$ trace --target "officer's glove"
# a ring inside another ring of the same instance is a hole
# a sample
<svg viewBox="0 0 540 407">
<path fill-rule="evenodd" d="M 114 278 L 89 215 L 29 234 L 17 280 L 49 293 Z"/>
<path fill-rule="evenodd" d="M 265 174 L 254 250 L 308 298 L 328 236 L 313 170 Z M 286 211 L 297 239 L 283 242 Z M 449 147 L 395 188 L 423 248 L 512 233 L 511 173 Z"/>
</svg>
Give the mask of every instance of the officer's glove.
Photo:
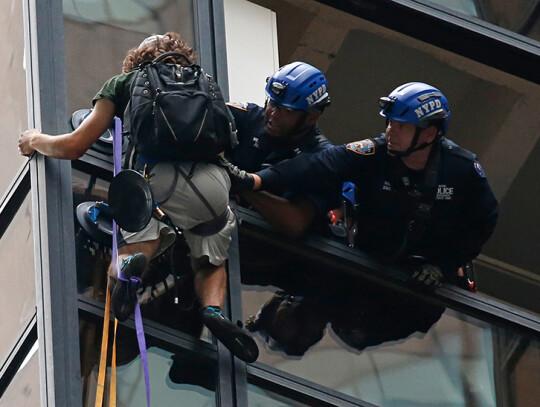
<svg viewBox="0 0 540 407">
<path fill-rule="evenodd" d="M 431 264 L 426 263 L 426 260 L 423 256 L 413 255 L 408 258 L 408 260 L 410 275 L 409 281 L 413 284 L 430 290 L 433 290 L 441 286 L 444 275 L 439 267 Z"/>
<path fill-rule="evenodd" d="M 435 289 L 441 286 L 444 275 L 439 267 L 431 264 L 422 264 L 414 268 L 410 278 L 411 282 L 422 287 L 430 289 Z"/>
<path fill-rule="evenodd" d="M 218 156 L 216 164 L 226 169 L 231 181 L 230 194 L 238 194 L 242 192 L 247 191 L 253 190 L 255 180 L 253 176 L 247 172 L 239 168 L 231 163 L 225 158 L 221 156 Z"/>
</svg>

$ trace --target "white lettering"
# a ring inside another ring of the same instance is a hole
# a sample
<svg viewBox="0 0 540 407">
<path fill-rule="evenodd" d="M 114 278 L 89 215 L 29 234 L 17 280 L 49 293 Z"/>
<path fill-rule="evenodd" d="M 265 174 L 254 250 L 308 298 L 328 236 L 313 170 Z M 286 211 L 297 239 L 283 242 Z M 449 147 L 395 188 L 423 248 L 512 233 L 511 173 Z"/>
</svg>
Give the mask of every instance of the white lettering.
<svg viewBox="0 0 540 407">
<path fill-rule="evenodd" d="M 436 98 L 435 103 L 436 108 L 440 108 L 442 105 L 440 100 L 438 98 L 437 100 Z"/>
<path fill-rule="evenodd" d="M 416 113 L 418 118 L 422 117 L 424 114 L 421 108 L 422 107 L 415 109 L 415 113 Z"/>
<path fill-rule="evenodd" d="M 435 102 L 434 101 L 430 101 L 429 103 L 429 107 L 431 111 L 434 110 L 435 106 Z"/>
<path fill-rule="evenodd" d="M 425 111 L 425 113 L 429 113 L 430 111 L 429 106 L 428 108 L 428 103 L 425 104 L 421 106 Z"/>
<path fill-rule="evenodd" d="M 323 84 L 313 92 L 312 93 L 310 96 L 306 97 L 306 100 L 308 103 L 310 105 L 314 103 L 325 93 L 326 93 L 326 85 Z"/>
</svg>

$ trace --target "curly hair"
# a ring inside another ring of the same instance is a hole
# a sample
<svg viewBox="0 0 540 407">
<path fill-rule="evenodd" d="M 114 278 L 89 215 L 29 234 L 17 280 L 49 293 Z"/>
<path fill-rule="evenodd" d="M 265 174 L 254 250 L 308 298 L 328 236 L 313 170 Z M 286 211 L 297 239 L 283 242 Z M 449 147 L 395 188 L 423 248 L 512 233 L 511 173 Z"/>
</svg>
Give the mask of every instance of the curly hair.
<svg viewBox="0 0 540 407">
<path fill-rule="evenodd" d="M 175 51 L 181 52 L 191 59 L 192 62 L 196 63 L 196 55 L 194 50 L 190 47 L 181 39 L 180 35 L 174 32 L 168 32 L 162 35 L 155 34 L 145 39 L 140 45 L 129 50 L 123 62 L 123 72 L 126 73 L 138 68 L 144 62 L 149 61 L 166 52 Z M 187 63 L 183 58 L 171 56 L 166 58 L 163 62 L 176 63 L 183 65 L 187 65 Z"/>
</svg>

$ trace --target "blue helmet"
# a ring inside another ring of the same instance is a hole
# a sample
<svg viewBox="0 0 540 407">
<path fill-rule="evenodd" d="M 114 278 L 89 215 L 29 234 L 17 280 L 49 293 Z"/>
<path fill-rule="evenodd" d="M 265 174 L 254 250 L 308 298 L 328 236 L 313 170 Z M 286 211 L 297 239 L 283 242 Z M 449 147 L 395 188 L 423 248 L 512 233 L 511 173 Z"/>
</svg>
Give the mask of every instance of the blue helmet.
<svg viewBox="0 0 540 407">
<path fill-rule="evenodd" d="M 309 111 L 317 109 L 322 109 L 330 104 L 327 80 L 322 72 L 316 68 L 304 62 L 294 62 L 287 65 L 283 66 L 268 79 L 266 89 L 266 94 L 268 98 L 281 105 L 298 110 Z"/>
<path fill-rule="evenodd" d="M 438 89 L 430 85 L 419 82 L 411 82 L 400 86 L 391 92 L 388 97 L 381 97 L 378 104 L 381 108 L 380 114 L 390 120 L 394 120 L 414 124 L 420 128 L 426 128 L 434 124 L 439 130 L 439 136 L 446 134 L 450 112 L 449 106 L 446 98 Z"/>
</svg>

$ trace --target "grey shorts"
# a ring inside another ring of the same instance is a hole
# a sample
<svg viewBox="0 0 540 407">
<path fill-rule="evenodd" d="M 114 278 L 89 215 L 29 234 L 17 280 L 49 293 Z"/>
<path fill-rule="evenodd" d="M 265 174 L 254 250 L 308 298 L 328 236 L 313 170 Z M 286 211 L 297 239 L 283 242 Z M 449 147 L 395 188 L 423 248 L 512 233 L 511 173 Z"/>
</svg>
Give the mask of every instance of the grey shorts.
<svg viewBox="0 0 540 407">
<path fill-rule="evenodd" d="M 196 258 L 208 256 L 211 263 L 217 266 L 222 264 L 228 257 L 228 249 L 231 239 L 231 234 L 236 224 L 235 216 L 228 206 L 230 180 L 225 170 L 213 164 L 197 163 L 194 167 L 192 162 L 164 162 L 158 164 L 151 170 L 149 182 L 155 201 L 159 203 L 161 208 L 178 228 L 182 229 L 191 251 L 191 255 Z M 175 241 L 175 233 L 169 226 L 153 218 L 144 230 L 134 233 L 122 232 L 123 241 L 128 244 L 152 240 L 160 238 L 160 246 L 156 254 L 160 254 Z M 225 223 L 221 229 L 210 235 L 203 236 L 188 231 L 215 218 L 216 214 L 222 215 Z M 185 179 L 181 174 L 188 175 Z"/>
</svg>

